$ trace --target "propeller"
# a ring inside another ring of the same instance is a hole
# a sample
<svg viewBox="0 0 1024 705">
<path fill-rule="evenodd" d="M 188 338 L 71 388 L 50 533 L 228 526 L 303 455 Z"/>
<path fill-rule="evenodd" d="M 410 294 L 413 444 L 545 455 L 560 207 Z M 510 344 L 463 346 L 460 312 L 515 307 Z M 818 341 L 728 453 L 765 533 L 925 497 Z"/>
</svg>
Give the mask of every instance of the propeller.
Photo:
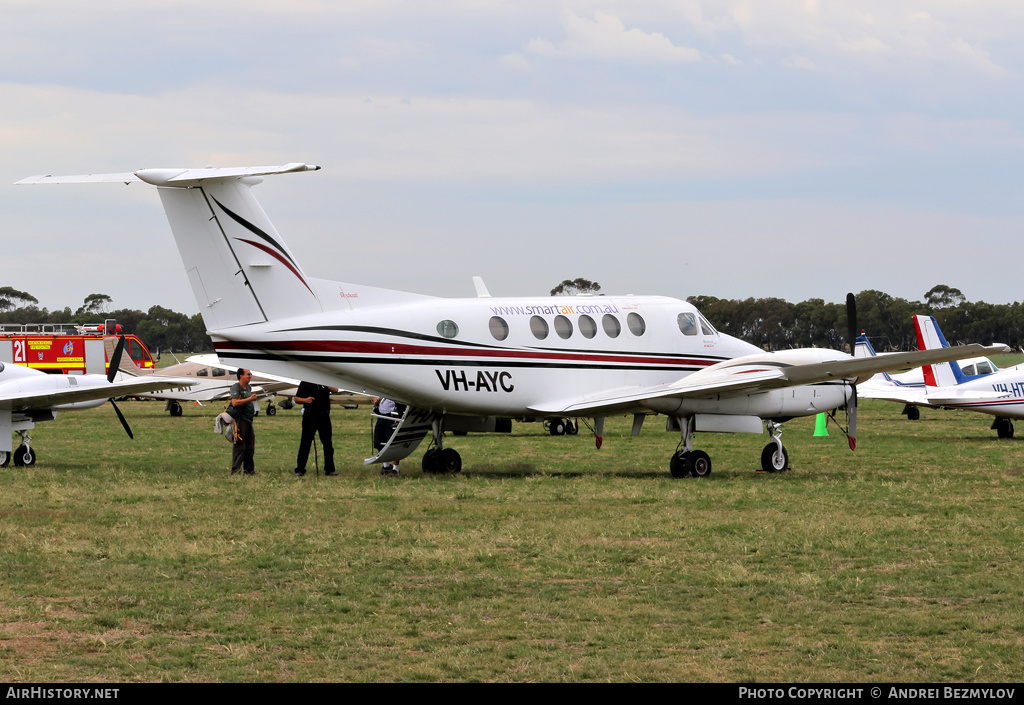
<svg viewBox="0 0 1024 705">
<path fill-rule="evenodd" d="M 846 302 L 848 331 L 847 339 L 850 346 L 851 356 L 855 351 L 857 332 L 857 318 L 855 297 L 853 293 L 848 293 Z M 852 384 L 852 396 L 847 405 L 848 425 L 847 437 L 851 450 L 855 450 L 856 442 L 857 396 L 856 380 Z"/>
<path fill-rule="evenodd" d="M 113 383 L 119 369 L 125 342 L 125 338 L 123 334 L 119 338 L 112 355 L 109 365 L 107 379 L 109 383 Z M 112 397 L 109 400 L 117 416 L 130 439 L 134 439 L 134 435 L 122 413 L 116 405 Z"/>
</svg>

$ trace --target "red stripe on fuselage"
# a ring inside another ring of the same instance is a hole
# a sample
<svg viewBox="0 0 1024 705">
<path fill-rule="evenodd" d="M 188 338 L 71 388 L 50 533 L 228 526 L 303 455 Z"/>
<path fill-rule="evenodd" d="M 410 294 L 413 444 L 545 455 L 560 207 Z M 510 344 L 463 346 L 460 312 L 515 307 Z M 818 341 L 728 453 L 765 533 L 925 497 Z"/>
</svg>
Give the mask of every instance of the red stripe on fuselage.
<svg viewBox="0 0 1024 705">
<path fill-rule="evenodd" d="M 492 358 L 531 359 L 541 361 L 605 362 L 627 364 L 639 364 L 708 367 L 716 361 L 685 358 L 671 358 L 593 353 L 564 353 L 485 348 L 439 347 L 364 341 L 267 341 L 256 343 L 235 341 L 214 343 L 219 352 L 238 348 L 258 351 L 292 353 L 320 353 L 410 356 L 437 356 L 449 358 Z"/>
</svg>

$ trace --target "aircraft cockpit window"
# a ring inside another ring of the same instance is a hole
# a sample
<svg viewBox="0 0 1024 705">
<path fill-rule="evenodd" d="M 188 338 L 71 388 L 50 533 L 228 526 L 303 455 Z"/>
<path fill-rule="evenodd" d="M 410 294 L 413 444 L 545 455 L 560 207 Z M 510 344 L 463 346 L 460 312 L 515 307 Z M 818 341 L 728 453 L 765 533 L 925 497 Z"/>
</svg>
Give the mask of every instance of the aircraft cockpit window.
<svg viewBox="0 0 1024 705">
<path fill-rule="evenodd" d="M 212 376 L 217 377 L 226 376 L 227 373 L 226 370 L 219 368 L 212 368 Z"/>
<path fill-rule="evenodd" d="M 545 319 L 536 315 L 531 317 L 530 322 L 530 330 L 537 339 L 542 340 L 546 339 L 549 333 L 549 326 Z"/>
<path fill-rule="evenodd" d="M 585 338 L 590 339 L 595 337 L 597 330 L 596 323 L 593 318 L 588 315 L 581 315 L 578 320 L 578 324 L 580 332 Z"/>
<path fill-rule="evenodd" d="M 705 335 L 715 335 L 718 333 L 711 324 L 702 316 L 700 316 L 699 319 L 702 333 Z"/>
<path fill-rule="evenodd" d="M 977 374 L 975 364 L 970 364 L 972 365 L 967 365 L 962 367 L 961 372 L 965 375 L 969 376 L 973 376 Z"/>
<path fill-rule="evenodd" d="M 617 338 L 621 331 L 621 325 L 618 319 L 611 314 L 605 314 L 602 319 L 602 326 L 606 335 L 607 335 L 611 338 Z"/>
<path fill-rule="evenodd" d="M 677 322 L 680 330 L 684 335 L 693 336 L 697 335 L 698 330 L 697 326 L 696 317 L 693 313 L 688 313 L 684 312 L 679 314 L 677 317 Z"/>
<path fill-rule="evenodd" d="M 444 320 L 439 322 L 436 327 L 438 334 L 445 338 L 454 338 L 459 334 L 459 329 L 456 323 L 450 320 Z"/>
<path fill-rule="evenodd" d="M 209 372 L 208 368 L 201 368 L 196 372 L 196 376 L 199 377 L 205 377 L 209 376 Z"/>
<path fill-rule="evenodd" d="M 565 339 L 570 338 L 573 332 L 573 327 L 568 318 L 563 315 L 555 316 L 554 323 L 554 327 L 555 331 L 560 338 Z"/>
<path fill-rule="evenodd" d="M 643 318 L 639 314 L 632 312 L 627 315 L 627 325 L 632 333 L 637 336 L 642 336 L 645 332 L 646 328 L 646 324 Z"/>
<path fill-rule="evenodd" d="M 500 317 L 496 316 L 492 316 L 489 322 L 489 328 L 492 335 L 496 340 L 503 341 L 509 336 L 509 327 L 506 321 Z"/>
<path fill-rule="evenodd" d="M 977 370 L 976 374 L 981 375 L 985 375 L 992 374 L 994 371 L 991 364 L 987 361 L 982 361 L 977 364 Z"/>
</svg>

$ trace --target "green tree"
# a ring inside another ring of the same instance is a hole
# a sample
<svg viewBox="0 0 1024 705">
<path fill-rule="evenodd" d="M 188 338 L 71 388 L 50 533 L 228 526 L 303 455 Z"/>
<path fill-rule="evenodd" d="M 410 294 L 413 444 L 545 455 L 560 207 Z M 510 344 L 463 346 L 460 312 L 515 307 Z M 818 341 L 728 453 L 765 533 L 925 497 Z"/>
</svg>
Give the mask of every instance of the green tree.
<svg viewBox="0 0 1024 705">
<path fill-rule="evenodd" d="M 573 280 L 564 280 L 549 292 L 551 296 L 561 295 L 568 295 L 568 296 L 580 294 L 596 294 L 600 292 L 601 288 L 599 283 L 580 277 Z"/>
<path fill-rule="evenodd" d="M 29 304 L 37 304 L 38 300 L 29 293 L 17 290 L 8 286 L 0 287 L 0 311 L 5 312 L 17 308 L 24 307 Z"/>
</svg>

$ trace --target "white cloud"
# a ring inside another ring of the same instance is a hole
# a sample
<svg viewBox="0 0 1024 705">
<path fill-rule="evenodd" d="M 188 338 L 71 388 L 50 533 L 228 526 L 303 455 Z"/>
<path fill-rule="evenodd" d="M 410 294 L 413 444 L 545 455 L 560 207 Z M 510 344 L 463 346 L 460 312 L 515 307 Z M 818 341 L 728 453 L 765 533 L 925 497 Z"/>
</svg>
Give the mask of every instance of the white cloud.
<svg viewBox="0 0 1024 705">
<path fill-rule="evenodd" d="M 565 39 L 556 42 L 546 39 L 532 39 L 526 47 L 526 51 L 545 58 L 559 57 L 642 64 L 671 64 L 701 62 L 701 55 L 698 50 L 674 44 L 670 39 L 660 32 L 645 32 L 637 28 L 629 28 L 615 15 L 599 11 L 594 13 L 593 19 L 582 17 L 571 11 L 566 11 L 564 17 Z"/>
</svg>

